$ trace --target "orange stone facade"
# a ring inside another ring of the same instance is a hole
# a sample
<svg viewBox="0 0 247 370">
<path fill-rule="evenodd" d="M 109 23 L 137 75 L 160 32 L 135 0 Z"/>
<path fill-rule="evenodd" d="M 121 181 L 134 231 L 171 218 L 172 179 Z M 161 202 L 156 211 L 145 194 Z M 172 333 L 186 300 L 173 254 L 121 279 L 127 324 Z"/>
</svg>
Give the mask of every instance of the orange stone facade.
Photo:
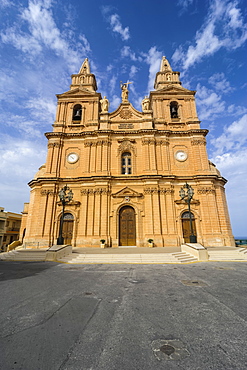
<svg viewBox="0 0 247 370">
<path fill-rule="evenodd" d="M 65 242 L 77 247 L 99 247 L 101 238 L 105 240 L 108 247 L 131 246 L 148 246 L 148 239 L 153 239 L 154 245 L 159 247 L 178 246 L 185 242 L 189 242 L 188 204 L 180 198 L 179 192 L 186 182 L 195 190 L 191 205 L 193 231 L 197 236 L 197 241 L 204 246 L 234 246 L 224 189 L 226 181 L 208 158 L 205 138 L 208 131 L 200 128 L 195 102 L 195 92 L 182 87 L 179 77 L 179 73 L 172 70 L 167 59 L 163 56 L 160 69 L 156 76 L 154 90 L 142 102 L 142 111 L 136 110 L 128 100 L 128 83 L 121 84 L 122 102 L 116 110 L 109 114 L 109 101 L 98 92 L 95 76 L 91 74 L 88 59 L 85 60 L 78 74 L 73 75 L 70 90 L 57 96 L 58 100 L 56 119 L 53 125 L 53 131 L 46 133 L 48 144 L 47 160 L 29 184 L 31 188 L 30 202 L 26 206 L 23 214 L 22 233 L 25 228 L 24 244 L 26 248 L 51 246 L 56 244 L 62 208 L 58 195 L 59 190 L 66 185 L 73 191 L 73 200 L 66 205 L 63 227 Z"/>
</svg>

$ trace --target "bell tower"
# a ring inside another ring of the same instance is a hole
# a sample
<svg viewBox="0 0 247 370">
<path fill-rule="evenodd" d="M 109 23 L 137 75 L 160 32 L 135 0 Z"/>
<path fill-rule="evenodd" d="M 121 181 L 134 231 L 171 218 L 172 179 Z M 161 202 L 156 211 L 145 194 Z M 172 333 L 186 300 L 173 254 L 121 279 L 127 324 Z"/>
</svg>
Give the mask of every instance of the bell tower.
<svg viewBox="0 0 247 370">
<path fill-rule="evenodd" d="M 182 130 L 195 129 L 200 129 L 200 122 L 198 118 L 196 110 L 195 97 L 196 91 L 192 91 L 182 87 L 179 77 L 180 73 L 173 71 L 167 59 L 163 56 L 160 67 L 160 71 L 156 75 L 154 86 L 155 91 L 151 91 L 150 96 L 151 105 L 153 112 L 154 123 L 156 129 Z"/>
</svg>

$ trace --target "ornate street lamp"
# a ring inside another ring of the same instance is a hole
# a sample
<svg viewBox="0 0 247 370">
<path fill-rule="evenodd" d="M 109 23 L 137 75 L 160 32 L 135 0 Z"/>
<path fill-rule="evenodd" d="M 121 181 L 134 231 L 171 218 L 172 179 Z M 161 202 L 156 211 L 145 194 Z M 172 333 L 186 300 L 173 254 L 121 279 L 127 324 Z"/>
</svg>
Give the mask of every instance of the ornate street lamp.
<svg viewBox="0 0 247 370">
<path fill-rule="evenodd" d="M 66 185 L 59 191 L 58 195 L 62 204 L 62 215 L 60 219 L 59 237 L 57 239 L 57 245 L 63 245 L 64 243 L 64 239 L 62 235 L 63 233 L 63 229 L 64 215 L 65 205 L 70 202 L 73 198 L 73 193 L 71 189 Z"/>
<path fill-rule="evenodd" d="M 190 243 L 197 243 L 197 238 L 195 234 L 194 235 L 192 220 L 190 205 L 192 199 L 194 194 L 194 191 L 192 187 L 186 182 L 184 186 L 180 189 L 179 194 L 182 200 L 185 200 L 188 205 L 189 214 L 190 226 Z"/>
</svg>

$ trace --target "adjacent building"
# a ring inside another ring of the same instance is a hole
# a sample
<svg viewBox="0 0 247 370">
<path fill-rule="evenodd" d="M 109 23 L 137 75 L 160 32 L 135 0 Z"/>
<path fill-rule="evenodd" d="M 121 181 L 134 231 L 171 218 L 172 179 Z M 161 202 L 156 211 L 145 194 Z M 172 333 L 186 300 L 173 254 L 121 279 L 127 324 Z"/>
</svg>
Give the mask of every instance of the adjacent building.
<svg viewBox="0 0 247 370">
<path fill-rule="evenodd" d="M 4 207 L 0 207 L 0 251 L 2 252 L 6 252 L 7 250 L 8 245 L 10 244 L 14 241 L 19 240 L 19 235 L 21 224 L 22 215 L 17 213 L 9 212 L 4 211 Z"/>
<path fill-rule="evenodd" d="M 129 101 L 128 82 L 121 84 L 121 103 L 115 111 L 109 113 L 109 101 L 98 92 L 95 76 L 91 73 L 88 59 L 84 61 L 78 74 L 73 75 L 69 91 L 58 95 L 57 112 L 52 131 L 45 134 L 48 140 L 47 158 L 29 185 L 31 189 L 30 202 L 26 204 L 23 216 L 22 231 L 25 235 L 24 241 L 25 247 L 46 247 L 56 244 L 62 212 L 62 206 L 58 194 L 66 184 L 73 193 L 73 199 L 66 205 L 63 222 L 63 234 L 66 244 L 79 247 L 87 247 L 100 246 L 100 240 L 104 239 L 109 247 L 130 246 L 147 246 L 147 239 L 152 239 L 157 247 L 177 246 L 189 241 L 192 226 L 198 242 L 205 246 L 234 246 L 224 187 L 226 181 L 208 157 L 206 147 L 207 130 L 200 127 L 200 122 L 197 115 L 195 99 L 195 91 L 190 91 L 181 85 L 179 72 L 173 71 L 167 59 L 163 57 L 154 84 L 154 89 L 142 102 L 142 111 L 135 109 Z M 194 191 L 189 214 L 187 202 L 180 197 L 180 191 L 187 183 Z"/>
</svg>

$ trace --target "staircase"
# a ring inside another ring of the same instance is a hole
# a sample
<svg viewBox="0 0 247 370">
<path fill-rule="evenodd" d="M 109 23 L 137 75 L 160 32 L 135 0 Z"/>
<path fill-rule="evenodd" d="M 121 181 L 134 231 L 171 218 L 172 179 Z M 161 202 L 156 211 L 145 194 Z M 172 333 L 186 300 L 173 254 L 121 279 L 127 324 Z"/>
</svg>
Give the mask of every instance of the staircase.
<svg viewBox="0 0 247 370">
<path fill-rule="evenodd" d="M 5 261 L 45 261 L 46 257 L 46 249 L 23 249 L 19 250 L 14 250 L 9 252 L 1 253 L 0 256 L 0 260 Z"/>
<path fill-rule="evenodd" d="M 177 259 L 177 262 L 183 263 L 194 262 L 198 261 L 198 259 L 192 255 L 188 253 L 184 252 L 179 252 L 171 254 Z"/>
<path fill-rule="evenodd" d="M 209 261 L 247 261 L 247 248 L 238 248 L 220 249 L 209 249 L 208 247 L 207 252 L 208 250 Z"/>
<path fill-rule="evenodd" d="M 198 260 L 191 255 L 184 253 L 162 253 L 130 254 L 88 254 L 79 254 L 73 253 L 60 259 L 59 258 L 59 262 L 74 264 L 88 264 L 93 263 L 97 264 L 104 263 L 114 264 L 116 263 L 129 264 L 133 263 L 142 264 L 153 264 L 174 263 L 193 262 Z"/>
</svg>

